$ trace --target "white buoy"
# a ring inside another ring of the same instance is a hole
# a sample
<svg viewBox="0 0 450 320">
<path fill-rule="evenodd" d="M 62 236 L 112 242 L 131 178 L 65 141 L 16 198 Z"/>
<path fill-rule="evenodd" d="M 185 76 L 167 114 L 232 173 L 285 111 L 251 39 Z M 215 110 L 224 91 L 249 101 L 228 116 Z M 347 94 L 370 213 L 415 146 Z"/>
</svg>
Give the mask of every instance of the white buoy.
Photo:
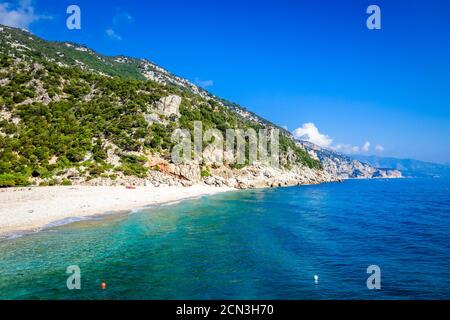
<svg viewBox="0 0 450 320">
<path fill-rule="evenodd" d="M 318 275 L 314 275 L 314 280 L 315 284 L 318 284 L 318 279 L 319 279 Z"/>
</svg>

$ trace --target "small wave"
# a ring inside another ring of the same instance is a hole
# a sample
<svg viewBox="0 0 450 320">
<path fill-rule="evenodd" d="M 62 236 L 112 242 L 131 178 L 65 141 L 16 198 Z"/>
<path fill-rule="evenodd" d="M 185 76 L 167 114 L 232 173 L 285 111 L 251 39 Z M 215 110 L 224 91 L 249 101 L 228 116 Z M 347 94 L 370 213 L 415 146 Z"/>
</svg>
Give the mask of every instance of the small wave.
<svg viewBox="0 0 450 320">
<path fill-rule="evenodd" d="M 40 230 L 44 230 L 48 229 L 65 225 L 77 222 L 89 220 L 96 220 L 95 216 L 90 216 L 92 217 L 72 217 L 66 218 L 52 222 L 42 227 Z"/>
<path fill-rule="evenodd" d="M 57 232 L 57 230 L 51 230 L 54 228 L 78 222 L 85 221 L 92 221 L 101 220 L 111 215 L 116 215 L 120 212 L 112 212 L 108 213 L 100 214 L 81 217 L 70 217 L 55 221 L 38 228 L 31 230 L 21 231 L 11 232 L 13 233 L 0 234 L 0 241 L 13 240 L 24 236 L 41 232 Z M 197 196 L 188 197 L 183 199 L 166 202 L 165 203 L 153 204 L 128 210 L 119 211 L 122 213 L 127 213 L 130 215 L 151 209 L 155 209 L 159 207 L 165 207 L 179 204 L 182 202 L 189 200 L 197 200 L 206 197 L 206 195 L 201 195 Z"/>
<path fill-rule="evenodd" d="M 161 207 L 165 207 L 179 204 L 186 201 L 193 200 L 197 200 L 202 198 L 206 196 L 204 195 L 200 195 L 198 196 L 194 196 L 185 198 L 178 200 L 170 201 L 162 203 L 151 204 L 143 207 L 135 208 L 129 211 L 129 214 L 132 215 L 132 214 L 151 209 L 155 209 Z"/>
<path fill-rule="evenodd" d="M 13 240 L 21 237 L 25 235 L 27 233 L 23 232 L 16 232 L 12 233 L 3 235 L 0 236 L 0 241 Z"/>
<path fill-rule="evenodd" d="M 181 201 L 179 200 L 175 201 L 174 201 L 161 204 L 160 206 L 163 207 L 169 206 L 181 203 Z"/>
<path fill-rule="evenodd" d="M 45 226 L 37 228 L 31 230 L 17 231 L 0 235 L 0 241 L 4 241 L 17 239 L 27 235 L 38 233 L 44 231 L 48 232 L 55 231 L 50 229 L 66 225 L 73 223 L 83 221 L 98 220 L 101 218 L 98 216 L 88 216 L 86 217 L 71 217 L 60 220 L 55 221 L 45 225 Z"/>
</svg>

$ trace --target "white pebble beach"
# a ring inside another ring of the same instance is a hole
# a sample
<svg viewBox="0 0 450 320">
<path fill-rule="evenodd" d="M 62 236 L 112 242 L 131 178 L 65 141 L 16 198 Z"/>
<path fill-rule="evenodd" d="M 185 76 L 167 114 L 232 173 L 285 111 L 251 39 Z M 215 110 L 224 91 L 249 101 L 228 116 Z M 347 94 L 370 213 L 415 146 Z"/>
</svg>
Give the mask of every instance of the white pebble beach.
<svg viewBox="0 0 450 320">
<path fill-rule="evenodd" d="M 204 195 L 210 195 L 233 190 L 232 188 L 220 187 L 213 187 L 201 184 L 188 187 L 167 186 L 153 187 L 136 187 L 136 189 L 129 189 L 122 187 L 64 186 L 0 189 L 0 236 L 20 231 L 35 231 L 51 223 L 70 218 L 82 218 L 90 216 L 140 208 L 147 206 L 155 205 L 192 198 Z"/>
</svg>

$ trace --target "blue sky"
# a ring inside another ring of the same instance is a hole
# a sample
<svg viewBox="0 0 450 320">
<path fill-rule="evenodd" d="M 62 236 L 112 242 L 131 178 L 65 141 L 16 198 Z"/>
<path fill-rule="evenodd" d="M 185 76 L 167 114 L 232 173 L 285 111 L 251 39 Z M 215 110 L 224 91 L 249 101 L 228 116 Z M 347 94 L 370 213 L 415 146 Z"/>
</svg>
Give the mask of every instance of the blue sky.
<svg viewBox="0 0 450 320">
<path fill-rule="evenodd" d="M 99 52 L 110 55 L 121 54 L 149 59 L 174 73 L 203 85 L 213 93 L 238 103 L 276 123 L 300 134 L 308 134 L 311 139 L 342 151 L 400 157 L 408 157 L 437 162 L 450 162 L 450 2 L 445 0 L 412 0 L 274 1 L 188 1 L 151 0 L 147 1 L 21 0 L 0 1 L 0 20 L 27 27 L 35 34 L 49 40 L 66 40 L 84 44 Z M 72 4 L 80 5 L 82 15 L 81 30 L 70 31 L 66 27 L 66 8 Z M 366 26 L 366 8 L 374 3 L 381 8 L 382 30 L 368 30 Z"/>
</svg>

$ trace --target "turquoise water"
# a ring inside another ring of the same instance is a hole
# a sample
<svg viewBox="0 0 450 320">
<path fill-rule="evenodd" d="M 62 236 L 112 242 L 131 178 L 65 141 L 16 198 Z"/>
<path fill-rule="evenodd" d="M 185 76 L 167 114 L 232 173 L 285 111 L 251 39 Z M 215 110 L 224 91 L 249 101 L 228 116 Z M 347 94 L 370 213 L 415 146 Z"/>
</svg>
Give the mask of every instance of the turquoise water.
<svg viewBox="0 0 450 320">
<path fill-rule="evenodd" d="M 348 181 L 341 184 L 334 184 L 232 192 L 136 212 L 132 214 L 120 214 L 97 220 L 78 222 L 14 239 L 0 242 L 0 298 L 7 299 L 450 299 L 450 184 L 448 180 L 434 179 L 404 179 L 396 180 Z M 66 286 L 66 267 L 77 264 L 81 269 L 81 290 L 68 290 Z M 381 268 L 381 290 L 368 290 L 366 268 L 374 263 Z M 319 284 L 314 284 L 313 277 L 316 273 L 319 277 Z M 107 283 L 106 291 L 99 288 L 102 281 Z"/>
</svg>

